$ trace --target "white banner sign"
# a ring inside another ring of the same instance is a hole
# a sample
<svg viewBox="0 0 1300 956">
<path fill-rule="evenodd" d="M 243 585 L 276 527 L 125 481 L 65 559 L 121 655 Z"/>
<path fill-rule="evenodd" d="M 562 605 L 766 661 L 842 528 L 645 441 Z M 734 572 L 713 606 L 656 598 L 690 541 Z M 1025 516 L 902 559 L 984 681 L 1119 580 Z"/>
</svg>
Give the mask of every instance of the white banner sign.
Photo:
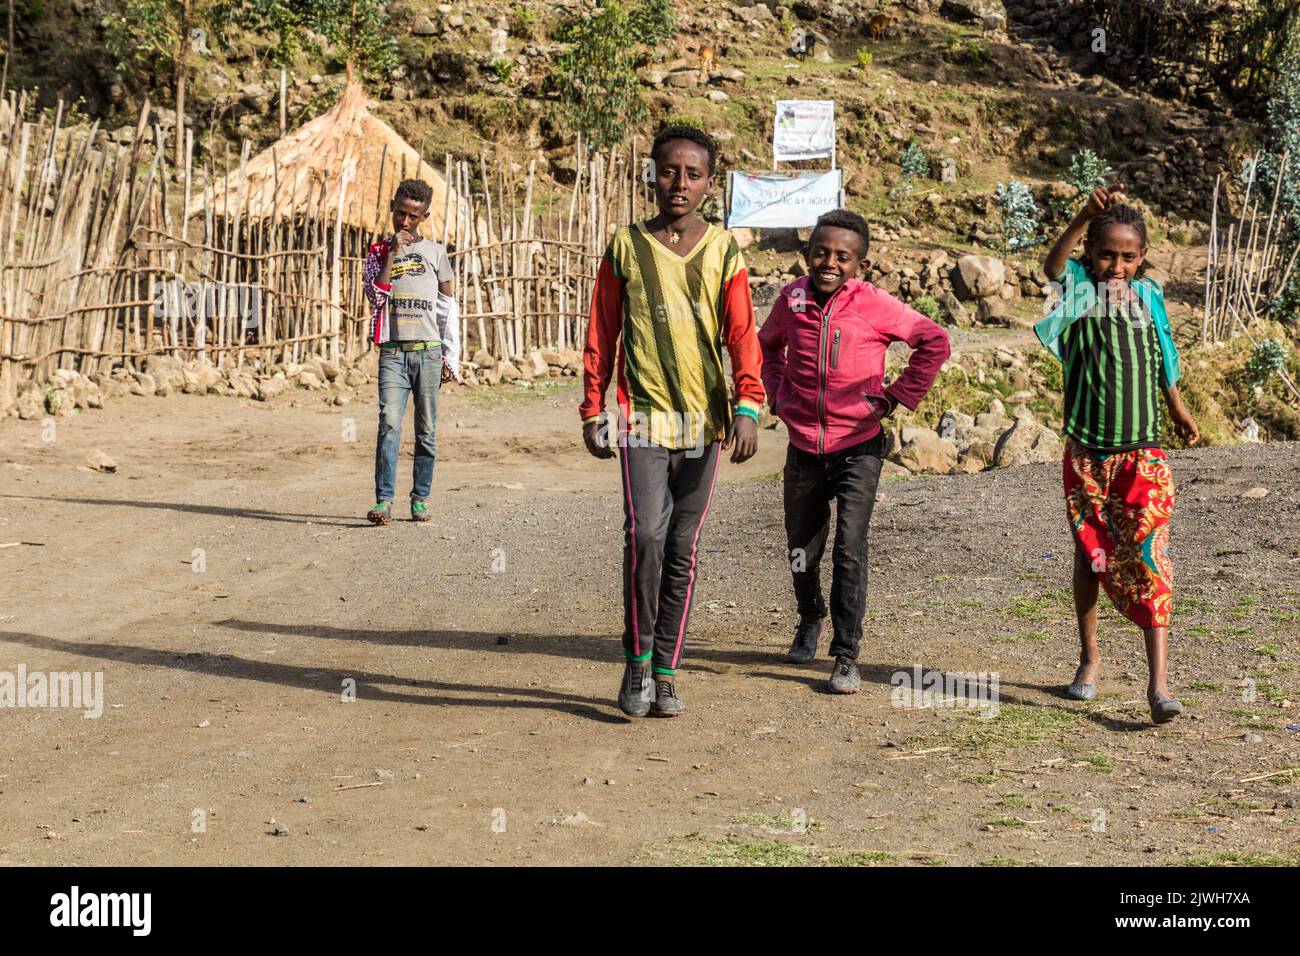
<svg viewBox="0 0 1300 956">
<path fill-rule="evenodd" d="M 774 158 L 776 162 L 825 158 L 832 157 L 835 148 L 836 134 L 834 114 L 834 101 L 793 101 L 777 101 L 773 140 Z"/>
<path fill-rule="evenodd" d="M 729 178 L 730 203 L 726 227 L 794 228 L 812 226 L 820 215 L 840 207 L 841 177 L 839 169 L 827 172 L 809 171 L 789 174 L 777 173 L 747 174 L 733 171 Z"/>
</svg>

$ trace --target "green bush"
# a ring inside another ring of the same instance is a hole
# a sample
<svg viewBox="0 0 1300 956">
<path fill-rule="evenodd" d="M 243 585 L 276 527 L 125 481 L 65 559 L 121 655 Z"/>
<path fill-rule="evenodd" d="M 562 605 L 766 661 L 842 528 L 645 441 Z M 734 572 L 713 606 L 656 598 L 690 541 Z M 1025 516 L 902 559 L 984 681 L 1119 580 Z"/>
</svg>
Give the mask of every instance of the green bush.
<svg viewBox="0 0 1300 956">
<path fill-rule="evenodd" d="M 1265 196 L 1271 196 L 1276 189 L 1279 175 L 1283 177 L 1279 200 L 1280 212 L 1288 224 L 1287 239 L 1283 249 L 1282 261 L 1289 261 L 1293 250 L 1300 241 L 1300 39 L 1295 39 L 1282 61 L 1269 103 L 1269 115 L 1272 151 L 1264 154 L 1251 172 L 1259 178 L 1255 188 Z M 1288 285 L 1271 304 L 1271 314 L 1294 327 L 1300 324 L 1300 268 L 1293 273 Z M 1281 157 L 1289 152 L 1289 156 L 1284 175 L 1282 171 Z"/>
<path fill-rule="evenodd" d="M 637 40 L 647 45 L 656 45 L 672 37 L 675 30 L 675 19 L 673 14 L 671 0 L 643 0 L 630 14 L 630 25 Z"/>
<path fill-rule="evenodd" d="M 914 139 L 912 140 L 901 154 L 900 163 L 904 176 L 913 177 L 927 177 L 930 173 L 930 163 L 924 152 Z"/>
<path fill-rule="evenodd" d="M 1019 180 L 1006 184 L 998 183 L 995 192 L 995 200 L 1002 215 L 1003 246 L 1007 252 L 1020 252 L 1038 245 L 1043 240 L 1038 234 L 1038 207 L 1028 187 Z"/>
<path fill-rule="evenodd" d="M 1087 147 L 1073 154 L 1065 181 L 1076 188 L 1085 197 L 1104 184 L 1106 174 L 1112 171 L 1109 166 L 1107 160 L 1099 156 Z"/>
<path fill-rule="evenodd" d="M 933 321 L 939 323 L 943 321 L 943 312 L 935 297 L 928 295 L 923 295 L 914 300 L 910 305 L 914 310 L 924 315 Z"/>
<path fill-rule="evenodd" d="M 503 58 L 499 58 L 492 61 L 490 68 L 495 79 L 502 84 L 509 84 L 513 75 L 514 65 L 513 61 Z"/>
<path fill-rule="evenodd" d="M 1285 364 L 1288 352 L 1286 345 L 1278 339 L 1266 339 L 1255 346 L 1246 365 L 1249 381 L 1252 387 L 1261 387 Z"/>
</svg>

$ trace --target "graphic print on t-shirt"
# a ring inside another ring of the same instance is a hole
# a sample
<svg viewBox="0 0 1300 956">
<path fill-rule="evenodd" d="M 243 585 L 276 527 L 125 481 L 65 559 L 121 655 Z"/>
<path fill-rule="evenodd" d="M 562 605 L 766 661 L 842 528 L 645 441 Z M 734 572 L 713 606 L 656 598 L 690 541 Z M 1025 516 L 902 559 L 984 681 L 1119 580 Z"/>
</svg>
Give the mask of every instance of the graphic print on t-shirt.
<svg viewBox="0 0 1300 956">
<path fill-rule="evenodd" d="M 426 266 L 423 257 L 417 253 L 408 253 L 395 260 L 391 268 L 390 277 L 394 279 L 405 276 L 416 276 L 423 275 L 426 271 Z"/>
<path fill-rule="evenodd" d="M 436 314 L 439 283 L 451 281 L 452 271 L 445 249 L 438 243 L 422 238 L 399 253 L 393 261 L 390 272 L 392 287 L 390 299 L 390 338 L 396 340 L 438 342 L 440 335 Z"/>
</svg>

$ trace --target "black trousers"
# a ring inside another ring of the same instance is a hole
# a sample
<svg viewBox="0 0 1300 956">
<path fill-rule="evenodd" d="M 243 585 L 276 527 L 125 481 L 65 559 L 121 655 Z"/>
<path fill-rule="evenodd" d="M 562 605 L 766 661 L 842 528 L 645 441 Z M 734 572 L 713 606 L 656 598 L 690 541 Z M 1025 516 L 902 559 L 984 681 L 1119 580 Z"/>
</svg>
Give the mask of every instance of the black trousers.
<svg viewBox="0 0 1300 956">
<path fill-rule="evenodd" d="M 619 449 L 624 492 L 625 542 L 623 562 L 625 622 L 623 644 L 626 659 L 642 662 L 652 660 L 655 673 L 674 674 L 680 663 L 696 579 L 701 530 L 710 504 L 721 459 L 717 440 L 697 449 L 671 450 L 656 445 L 629 445 Z"/>
<path fill-rule="evenodd" d="M 794 590 L 801 619 L 826 617 L 827 609 L 821 586 L 820 564 L 829 534 L 830 500 L 836 501 L 836 529 L 832 560 L 832 580 L 830 610 L 834 634 L 829 654 L 857 660 L 866 603 L 868 579 L 868 531 L 882 465 L 884 433 L 868 441 L 830 455 L 811 454 L 789 445 L 784 473 L 784 503 L 785 523 Z"/>
</svg>

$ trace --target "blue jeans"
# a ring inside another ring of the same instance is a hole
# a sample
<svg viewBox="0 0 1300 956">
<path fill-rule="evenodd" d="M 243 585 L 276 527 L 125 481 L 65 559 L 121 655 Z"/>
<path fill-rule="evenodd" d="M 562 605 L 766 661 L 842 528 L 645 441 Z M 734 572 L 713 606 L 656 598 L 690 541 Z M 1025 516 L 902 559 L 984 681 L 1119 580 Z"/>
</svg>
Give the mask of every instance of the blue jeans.
<svg viewBox="0 0 1300 956">
<path fill-rule="evenodd" d="M 438 400 L 443 364 L 441 347 L 405 352 L 399 349 L 381 349 L 379 357 L 379 418 L 375 465 L 376 500 L 392 502 L 394 498 L 402 422 L 405 412 L 408 396 L 414 393 L 415 437 L 412 501 L 426 501 L 430 493 L 435 461 L 435 435 Z"/>
</svg>

